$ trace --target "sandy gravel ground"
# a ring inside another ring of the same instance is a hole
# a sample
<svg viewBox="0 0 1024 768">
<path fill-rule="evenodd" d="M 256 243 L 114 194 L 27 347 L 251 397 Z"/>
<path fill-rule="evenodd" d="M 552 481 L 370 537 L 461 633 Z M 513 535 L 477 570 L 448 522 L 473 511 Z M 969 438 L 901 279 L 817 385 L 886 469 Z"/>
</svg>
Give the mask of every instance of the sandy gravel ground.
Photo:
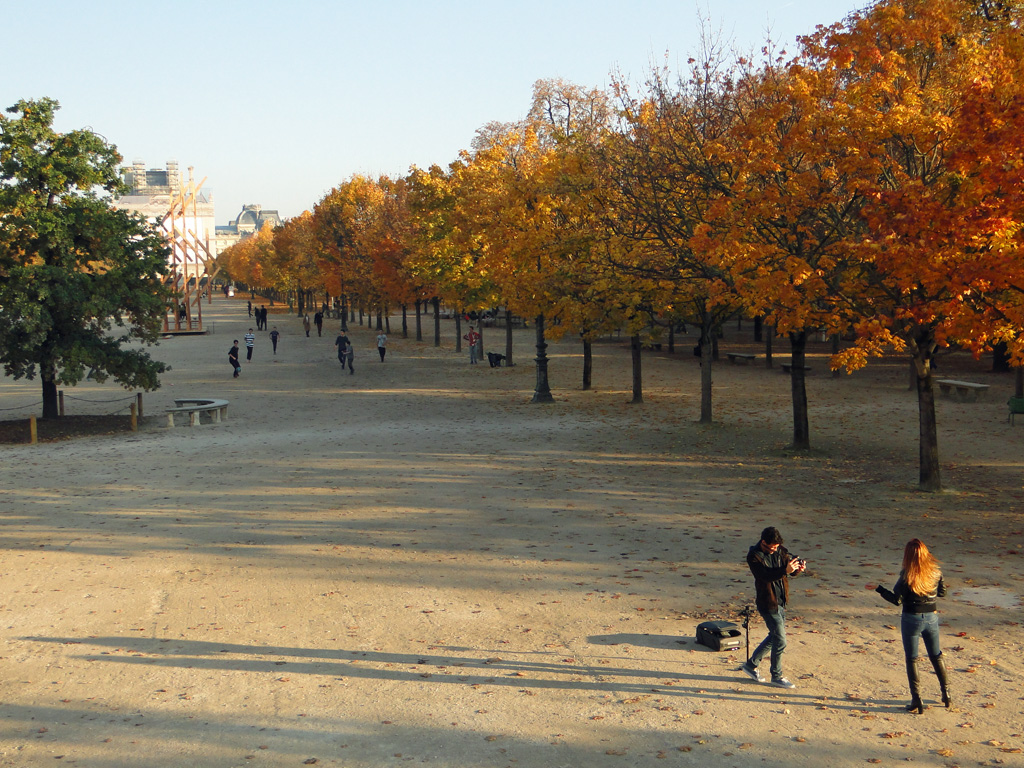
<svg viewBox="0 0 1024 768">
<path fill-rule="evenodd" d="M 1024 765 L 1022 445 L 1024 426 L 1005 423 L 1013 381 L 963 357 L 943 359 L 944 372 L 993 385 L 980 403 L 938 402 L 945 494 L 920 494 L 916 487 L 916 403 L 900 362 L 833 380 L 818 360 L 810 385 L 813 452 L 791 454 L 788 378 L 759 366 L 716 365 L 716 425 L 698 425 L 699 369 L 684 338 L 676 355 L 652 352 L 645 356 L 645 404 L 629 406 L 628 348 L 614 339 L 597 345 L 594 391 L 581 392 L 579 345 L 552 344 L 553 405 L 533 406 L 532 331 L 517 331 L 517 367 L 495 370 L 454 352 L 453 323 L 443 322 L 444 345 L 403 340 L 395 318 L 386 363 L 378 362 L 371 330 L 355 327 L 356 373 L 342 373 L 333 350 L 335 322 L 322 338 L 304 336 L 299 319 L 271 315 L 283 335 L 276 358 L 264 332 L 240 379 L 231 378 L 226 349 L 249 325 L 242 300 L 216 300 L 206 314 L 212 335 L 164 340 L 154 354 L 173 365 L 162 389 L 145 397 L 147 419 L 140 433 L 45 445 L 0 447 L 0 612 L 0 765 L 158 768 L 252 766 L 701 766 Z M 756 684 L 736 671 L 745 652 L 715 652 L 694 644 L 695 626 L 706 618 L 731 618 L 754 597 L 744 552 L 768 523 L 780 526 L 791 550 L 809 559 L 809 574 L 794 580 L 785 671 L 799 686 L 791 692 Z M 921 717 L 902 712 L 907 695 L 896 611 L 864 585 L 894 582 L 903 545 L 913 535 L 925 539 L 941 558 L 952 595 L 943 604 L 941 629 L 957 707 L 944 711 L 932 673 L 922 675 L 928 711 Z M 166 429 L 162 410 L 184 395 L 221 397 L 231 402 L 226 423 Z M 76 388 L 69 411 L 121 407 L 83 402 L 126 395 L 114 386 L 89 383 Z M 37 383 L 1 381 L 0 409 L 38 401 Z M 723 348 L 752 350 L 749 328 L 730 329 Z M 487 349 L 498 348 L 500 331 L 486 330 Z"/>
</svg>

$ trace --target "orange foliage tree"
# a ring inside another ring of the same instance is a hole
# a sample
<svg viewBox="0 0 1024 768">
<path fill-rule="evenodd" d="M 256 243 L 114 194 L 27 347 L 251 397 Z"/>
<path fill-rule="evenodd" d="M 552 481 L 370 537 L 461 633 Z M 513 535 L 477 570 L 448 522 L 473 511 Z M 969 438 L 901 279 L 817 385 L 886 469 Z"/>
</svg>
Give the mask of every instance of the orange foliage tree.
<svg viewBox="0 0 1024 768">
<path fill-rule="evenodd" d="M 852 369 L 889 347 L 908 351 L 916 374 L 919 409 L 919 486 L 924 490 L 941 490 L 931 360 L 938 347 L 957 344 L 979 353 L 995 341 L 1012 339 L 1019 346 L 1019 322 L 1006 322 L 1020 304 L 1009 297 L 1024 281 L 1020 238 L 1024 181 L 1024 114 L 1020 73 L 1024 64 L 1018 18 L 990 20 L 975 4 L 957 0 L 887 0 L 851 17 L 844 23 L 805 40 L 809 66 L 824 72 L 834 71 L 843 81 L 843 109 L 838 127 L 854 151 L 839 159 L 856 194 L 863 196 L 864 232 L 850 241 L 850 252 L 865 271 L 867 286 L 854 300 L 858 301 L 857 343 L 835 361 Z"/>
<path fill-rule="evenodd" d="M 617 266 L 654 293 L 656 306 L 667 318 L 696 318 L 701 327 L 700 348 L 702 360 L 700 422 L 709 424 L 713 419 L 712 380 L 713 335 L 724 319 L 736 313 L 739 306 L 721 250 L 695 237 L 708 222 L 711 205 L 727 191 L 733 169 L 722 152 L 732 120 L 728 97 L 729 70 L 720 68 L 712 51 L 685 78 L 673 86 L 663 73 L 653 72 L 644 95 L 634 98 L 621 83 L 616 85 L 622 124 L 606 143 L 602 158 L 614 189 L 610 220 L 618 233 L 637 244 Z"/>
<path fill-rule="evenodd" d="M 286 221 L 274 231 L 272 262 L 279 277 L 279 287 L 290 292 L 294 291 L 297 298 L 296 310 L 299 315 L 305 314 L 313 303 L 313 292 L 323 288 L 320 271 L 317 266 L 315 255 L 315 245 L 311 211 L 306 211 L 299 216 Z"/>
</svg>

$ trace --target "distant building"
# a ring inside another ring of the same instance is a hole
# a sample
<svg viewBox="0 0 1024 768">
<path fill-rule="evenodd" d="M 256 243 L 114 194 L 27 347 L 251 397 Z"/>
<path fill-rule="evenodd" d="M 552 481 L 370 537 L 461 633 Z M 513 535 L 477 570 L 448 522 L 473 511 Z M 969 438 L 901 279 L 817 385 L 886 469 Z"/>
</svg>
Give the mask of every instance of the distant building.
<svg viewBox="0 0 1024 768">
<path fill-rule="evenodd" d="M 215 237 L 217 245 L 217 253 L 221 252 L 232 245 L 260 231 L 267 222 L 273 227 L 279 226 L 282 222 L 277 210 L 263 210 L 260 204 L 249 204 L 243 206 L 242 210 L 235 220 L 230 221 L 228 225 L 217 226 Z"/>
<path fill-rule="evenodd" d="M 144 161 L 135 161 L 132 166 L 122 168 L 122 175 L 129 189 L 127 194 L 115 200 L 115 208 L 138 212 L 154 223 L 163 223 L 174 205 L 182 194 L 183 188 L 177 161 L 168 161 L 165 169 L 146 169 Z M 187 250 L 195 249 L 205 258 L 205 246 L 209 249 L 211 257 L 216 258 L 214 205 L 212 192 L 200 188 L 191 200 L 186 199 L 178 212 L 176 226 L 189 234 L 189 240 L 193 245 Z M 191 172 L 189 168 L 190 178 L 186 180 L 185 194 L 192 185 Z M 184 260 L 190 263 L 196 261 L 190 252 Z"/>
</svg>

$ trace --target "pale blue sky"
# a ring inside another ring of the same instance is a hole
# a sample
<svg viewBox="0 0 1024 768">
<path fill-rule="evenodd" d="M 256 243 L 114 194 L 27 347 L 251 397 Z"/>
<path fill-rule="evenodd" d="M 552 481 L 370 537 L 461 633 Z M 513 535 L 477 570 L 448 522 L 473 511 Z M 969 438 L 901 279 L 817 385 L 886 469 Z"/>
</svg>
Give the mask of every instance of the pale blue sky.
<svg viewBox="0 0 1024 768">
<path fill-rule="evenodd" d="M 559 77 L 592 87 L 605 87 L 612 69 L 637 82 L 654 64 L 682 62 L 699 47 L 701 10 L 741 50 L 760 48 L 770 27 L 773 39 L 793 49 L 794 37 L 838 20 L 865 3 L 854 0 L 785 1 L 719 0 L 715 4 L 653 0 L 522 0 L 518 3 L 456 0 L 429 3 L 397 0 L 314 0 L 226 2 L 219 0 L 94 0 L 0 0 L 0 109 L 24 98 L 55 97 L 61 104 L 57 129 L 90 127 L 118 146 L 127 163 L 143 159 L 148 167 L 163 167 L 168 159 L 190 167 L 214 194 L 219 225 L 236 216 L 243 203 L 259 203 L 289 218 L 311 208 L 331 188 L 354 173 L 404 175 L 412 165 L 448 164 L 486 122 L 518 120 L 528 108 L 532 85 L 537 79 Z"/>
</svg>

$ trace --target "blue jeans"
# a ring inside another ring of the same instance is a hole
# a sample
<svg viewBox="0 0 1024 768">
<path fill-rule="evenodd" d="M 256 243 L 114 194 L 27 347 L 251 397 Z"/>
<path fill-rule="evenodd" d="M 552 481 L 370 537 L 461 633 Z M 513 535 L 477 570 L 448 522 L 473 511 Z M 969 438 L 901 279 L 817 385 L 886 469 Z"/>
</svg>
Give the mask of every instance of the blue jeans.
<svg viewBox="0 0 1024 768">
<path fill-rule="evenodd" d="M 923 638 L 928 656 L 934 658 L 942 653 L 940 645 L 938 615 L 935 611 L 927 613 L 903 613 L 901 620 L 901 632 L 904 651 L 906 659 L 913 659 L 918 657 L 918 638 Z"/>
<path fill-rule="evenodd" d="M 759 611 L 769 632 L 768 636 L 760 643 L 751 656 L 749 663 L 751 667 L 756 668 L 770 649 L 770 673 L 773 680 L 783 677 L 781 659 L 786 646 L 785 622 L 784 609 L 780 607 L 773 611 Z"/>
</svg>

